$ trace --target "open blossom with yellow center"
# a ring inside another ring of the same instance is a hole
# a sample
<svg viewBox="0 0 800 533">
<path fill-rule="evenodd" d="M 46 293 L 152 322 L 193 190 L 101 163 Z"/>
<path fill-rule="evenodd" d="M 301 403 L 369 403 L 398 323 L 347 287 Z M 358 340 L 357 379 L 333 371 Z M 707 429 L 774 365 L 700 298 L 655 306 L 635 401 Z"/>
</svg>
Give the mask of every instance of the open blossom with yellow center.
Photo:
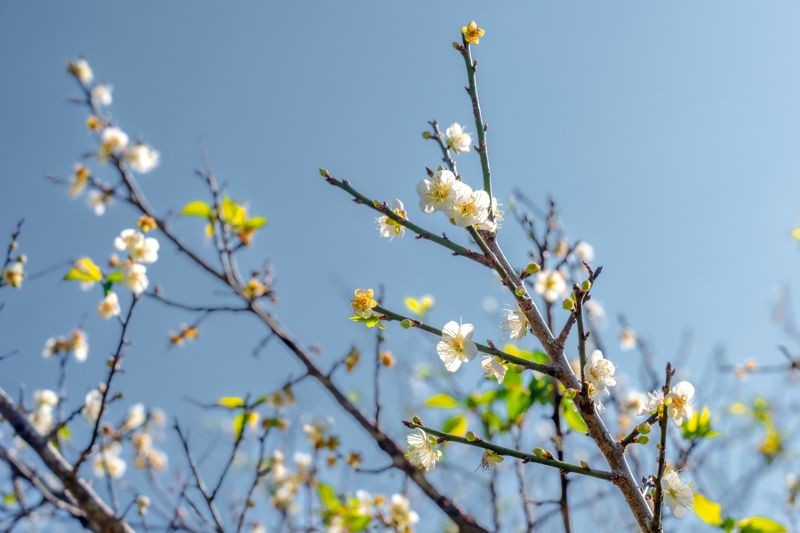
<svg viewBox="0 0 800 533">
<path fill-rule="evenodd" d="M 693 385 L 687 381 L 682 381 L 674 385 L 667 396 L 668 404 L 668 416 L 680 427 L 686 419 L 691 418 L 694 413 L 694 408 L 691 402 L 695 392 Z"/>
<path fill-rule="evenodd" d="M 146 274 L 146 268 L 144 265 L 137 263 L 133 263 L 125 266 L 122 271 L 122 284 L 132 291 L 137 296 L 144 292 L 150 284 Z"/>
<path fill-rule="evenodd" d="M 395 237 L 402 237 L 406 228 L 397 221 L 391 218 L 387 215 L 383 215 L 376 218 L 380 235 L 391 240 Z M 391 211 L 396 215 L 402 219 L 407 219 L 407 214 L 403 204 L 399 199 L 395 199 L 392 204 Z"/>
<path fill-rule="evenodd" d="M 158 165 L 160 161 L 160 153 L 151 146 L 143 143 L 136 143 L 127 151 L 125 160 L 130 167 L 135 171 L 143 174 L 148 173 L 155 169 Z"/>
<path fill-rule="evenodd" d="M 110 85 L 104 84 L 98 84 L 91 88 L 91 101 L 94 106 L 101 107 L 106 107 L 111 105 L 113 99 L 112 96 L 113 89 Z"/>
<path fill-rule="evenodd" d="M 125 419 L 120 429 L 123 431 L 127 431 L 136 429 L 143 425 L 147 418 L 146 408 L 143 403 L 138 403 L 131 406 Z"/>
<path fill-rule="evenodd" d="M 242 291 L 244 297 L 250 300 L 262 297 L 267 293 L 268 289 L 266 285 L 262 281 L 255 277 L 252 277 L 245 286 Z"/>
<path fill-rule="evenodd" d="M 125 461 L 120 457 L 121 449 L 119 443 L 114 442 L 103 447 L 100 452 L 95 458 L 93 462 L 93 466 L 94 472 L 97 477 L 101 477 L 108 476 L 113 479 L 119 479 L 124 475 L 127 465 Z"/>
<path fill-rule="evenodd" d="M 676 471 L 670 469 L 663 474 L 661 481 L 661 486 L 664 496 L 664 501 L 667 505 L 675 518 L 683 518 L 686 514 L 688 510 L 692 508 L 694 496 L 694 485 L 690 483 L 683 483 Z"/>
<path fill-rule="evenodd" d="M 421 210 L 425 213 L 431 213 L 438 210 L 448 212 L 455 198 L 459 189 L 466 185 L 462 182 L 458 181 L 454 173 L 446 169 L 440 169 L 434 173 L 430 179 L 424 179 L 419 182 L 416 189 L 419 197 L 419 205 Z"/>
<path fill-rule="evenodd" d="M 483 190 L 473 191 L 468 185 L 463 185 L 458 191 L 455 199 L 450 209 L 449 215 L 452 220 L 457 226 L 464 227 L 483 224 L 488 218 L 490 205 L 491 201 L 489 195 Z"/>
<path fill-rule="evenodd" d="M 471 324 L 460 324 L 454 321 L 449 321 L 442 329 L 442 336 L 436 347 L 437 352 L 440 358 L 449 372 L 454 372 L 458 370 L 463 363 L 471 361 L 478 353 L 477 347 L 472 338 L 474 331 L 474 326 Z"/>
<path fill-rule="evenodd" d="M 642 404 L 639 408 L 638 415 L 653 414 L 658 412 L 664 402 L 664 393 L 660 390 L 656 390 L 648 393 Z"/>
<path fill-rule="evenodd" d="M 144 234 L 133 229 L 126 229 L 121 232 L 119 236 L 115 238 L 114 245 L 117 250 L 127 252 L 130 259 L 135 262 L 144 263 L 152 263 L 156 262 L 158 258 L 159 243 L 154 237 L 146 237 Z"/>
<path fill-rule="evenodd" d="M 472 44 L 478 45 L 481 37 L 485 36 L 485 30 L 479 27 L 473 19 L 467 26 L 462 26 L 461 31 L 465 42 Z"/>
<path fill-rule="evenodd" d="M 446 140 L 447 146 L 451 148 L 456 154 L 459 153 L 469 152 L 471 148 L 472 138 L 459 123 L 454 123 L 445 130 Z"/>
<path fill-rule="evenodd" d="M 605 358 L 600 350 L 594 350 L 587 359 L 584 368 L 584 377 L 586 381 L 590 386 L 591 396 L 606 392 L 608 387 L 612 387 L 616 385 L 616 380 L 614 376 L 615 370 L 614 364 L 609 360 Z"/>
<path fill-rule="evenodd" d="M 11 286 L 18 289 L 21 288 L 25 275 L 23 262 L 18 260 L 9 266 L 4 268 L 2 272 L 2 284 Z"/>
<path fill-rule="evenodd" d="M 42 352 L 43 358 L 49 358 L 57 354 L 72 352 L 75 358 L 79 362 L 84 362 L 88 356 L 89 347 L 86 334 L 80 329 L 75 329 L 69 338 L 64 337 L 52 338 L 48 339 Z"/>
<path fill-rule="evenodd" d="M 543 270 L 537 274 L 534 290 L 544 298 L 547 302 L 552 303 L 565 295 L 567 291 L 567 285 L 564 277 L 559 270 Z"/>
<path fill-rule="evenodd" d="M 81 163 L 75 163 L 73 176 L 70 185 L 69 193 L 70 197 L 74 198 L 80 195 L 84 190 L 91 175 L 89 170 Z"/>
<path fill-rule="evenodd" d="M 408 498 L 400 494 L 393 494 L 390 499 L 389 514 L 389 521 L 394 530 L 401 533 L 411 533 L 413 525 L 419 521 L 419 514 L 410 508 L 410 504 Z M 376 497 L 376 505 L 379 504 Z"/>
<path fill-rule="evenodd" d="M 106 156 L 124 151 L 127 147 L 129 140 L 128 134 L 116 127 L 106 127 L 101 134 L 101 148 L 102 154 Z"/>
<path fill-rule="evenodd" d="M 371 289 L 355 289 L 354 296 L 351 301 L 351 305 L 355 315 L 364 318 L 370 318 L 373 314 L 373 310 L 378 304 L 374 297 L 374 291 Z"/>
<path fill-rule="evenodd" d="M 411 463 L 420 469 L 426 472 L 432 471 L 443 454 L 434 444 L 423 429 L 419 428 L 407 436 L 408 449 L 407 456 Z"/>
</svg>

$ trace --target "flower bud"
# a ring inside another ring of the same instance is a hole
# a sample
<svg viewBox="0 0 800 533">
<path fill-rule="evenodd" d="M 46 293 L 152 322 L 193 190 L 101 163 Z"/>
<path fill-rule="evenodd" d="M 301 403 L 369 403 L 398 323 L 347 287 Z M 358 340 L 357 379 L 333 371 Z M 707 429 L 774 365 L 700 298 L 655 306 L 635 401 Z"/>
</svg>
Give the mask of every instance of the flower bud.
<svg viewBox="0 0 800 533">
<path fill-rule="evenodd" d="M 412 417 L 412 423 L 417 424 L 415 425 L 420 425 L 422 424 L 422 420 L 417 416 L 413 416 L 415 417 Z"/>
<path fill-rule="evenodd" d="M 413 324 L 411 320 L 409 319 L 403 319 L 400 324 L 402 328 L 407 329 L 411 328 Z"/>
<path fill-rule="evenodd" d="M 647 422 L 644 422 L 637 427 L 637 428 L 640 434 L 641 434 L 645 435 L 650 433 L 651 429 L 651 425 Z"/>
<path fill-rule="evenodd" d="M 566 389 L 563 396 L 567 399 L 572 400 L 576 397 L 579 391 L 576 389 L 568 388 L 570 389 Z"/>
<path fill-rule="evenodd" d="M 516 288 L 514 292 L 517 297 L 522 297 L 524 296 L 526 292 L 524 286 L 520 286 Z"/>
<path fill-rule="evenodd" d="M 650 439 L 648 436 L 642 435 L 638 437 L 637 436 L 636 442 L 639 444 L 645 445 L 645 444 L 649 443 Z"/>
<path fill-rule="evenodd" d="M 527 265 L 525 269 L 526 273 L 530 274 L 534 274 L 538 273 L 541 269 L 540 265 L 536 262 L 532 262 Z"/>
<path fill-rule="evenodd" d="M 478 439 L 477 438 L 475 434 L 471 431 L 468 431 L 465 436 L 466 440 L 469 442 L 473 442 Z"/>
<path fill-rule="evenodd" d="M 575 301 L 571 298 L 566 298 L 562 303 L 562 307 L 566 310 L 571 311 L 575 308 Z"/>
<path fill-rule="evenodd" d="M 592 285 L 592 282 L 589 280 L 585 280 L 581 285 L 581 290 L 585 291 L 583 292 L 587 292 L 591 289 Z"/>
<path fill-rule="evenodd" d="M 423 139 L 427 139 L 426 140 L 431 138 L 431 133 L 427 131 L 424 131 L 422 134 Z"/>
</svg>

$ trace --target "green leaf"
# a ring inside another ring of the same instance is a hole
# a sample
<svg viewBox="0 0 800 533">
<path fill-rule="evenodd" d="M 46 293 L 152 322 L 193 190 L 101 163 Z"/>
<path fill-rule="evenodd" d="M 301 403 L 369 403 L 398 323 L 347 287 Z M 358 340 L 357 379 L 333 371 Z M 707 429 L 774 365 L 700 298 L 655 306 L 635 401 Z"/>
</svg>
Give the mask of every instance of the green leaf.
<svg viewBox="0 0 800 533">
<path fill-rule="evenodd" d="M 255 230 L 259 229 L 263 227 L 267 224 L 267 220 L 265 217 L 258 216 L 250 218 L 246 221 L 245 226 L 246 229 Z"/>
<path fill-rule="evenodd" d="M 573 401 L 568 399 L 563 399 L 562 404 L 564 419 L 567 425 L 572 429 L 577 432 L 584 434 L 588 433 L 588 427 L 576 408 Z"/>
<path fill-rule="evenodd" d="M 246 209 L 232 200 L 231 198 L 226 196 L 223 200 L 220 207 L 222 220 L 227 223 L 235 227 L 242 227 L 246 219 Z"/>
<path fill-rule="evenodd" d="M 69 440 L 71 436 L 71 432 L 68 426 L 65 425 L 60 427 L 57 433 L 58 437 L 64 440 Z"/>
<path fill-rule="evenodd" d="M 103 277 L 101 269 L 88 257 L 82 257 L 76 261 L 71 269 L 66 274 L 63 279 L 72 281 L 91 282 L 95 283 L 101 281 Z"/>
<path fill-rule="evenodd" d="M 14 504 L 17 500 L 16 494 L 12 492 L 11 492 L 4 494 L 2 499 L 3 503 L 7 504 L 8 505 Z"/>
<path fill-rule="evenodd" d="M 357 514 L 351 515 L 345 518 L 345 524 L 347 527 L 347 531 L 355 533 L 366 530 L 372 520 L 371 516 L 358 513 Z"/>
<path fill-rule="evenodd" d="M 255 425 L 259 419 L 258 413 L 251 411 L 244 411 L 237 414 L 234 418 L 233 423 L 233 427 L 235 438 L 237 439 L 241 438 L 247 425 Z"/>
<path fill-rule="evenodd" d="M 739 520 L 736 525 L 740 533 L 785 533 L 789 530 L 778 522 L 768 518 L 759 516 L 754 516 Z"/>
<path fill-rule="evenodd" d="M 425 402 L 425 407 L 448 409 L 454 408 L 458 405 L 458 401 L 451 396 L 445 393 L 438 393 L 428 398 Z"/>
<path fill-rule="evenodd" d="M 106 276 L 106 282 L 113 283 L 121 283 L 123 278 L 123 275 L 121 271 L 117 270 L 110 273 Z"/>
<path fill-rule="evenodd" d="M 511 355 L 530 361 L 543 364 L 548 362 L 549 358 L 545 353 L 537 351 L 522 349 L 510 343 L 503 346 L 503 351 Z"/>
<path fill-rule="evenodd" d="M 352 321 L 365 324 L 367 328 L 372 328 L 377 326 L 380 329 L 384 329 L 384 326 L 381 321 L 381 317 L 374 314 L 373 316 L 366 318 L 359 316 L 352 316 L 348 319 Z"/>
<path fill-rule="evenodd" d="M 205 218 L 210 218 L 212 213 L 212 209 L 210 205 L 203 201 L 198 200 L 187 203 L 181 210 L 181 214 L 185 216 L 191 216 Z"/>
<path fill-rule="evenodd" d="M 446 420 L 443 426 L 442 431 L 446 433 L 458 436 L 465 436 L 467 429 L 467 420 L 466 416 L 462 415 L 456 415 Z"/>
<path fill-rule="evenodd" d="M 693 510 L 702 521 L 713 526 L 719 526 L 723 523 L 722 508 L 720 504 L 708 499 L 700 493 L 693 493 Z"/>
<path fill-rule="evenodd" d="M 325 508 L 330 511 L 336 511 L 342 507 L 342 503 L 336 494 L 332 486 L 322 483 L 318 484 L 318 493 L 320 501 Z"/>
<path fill-rule="evenodd" d="M 498 391 L 494 389 L 490 389 L 479 394 L 475 393 L 470 394 L 468 398 L 468 403 L 470 407 L 482 405 L 489 405 L 496 399 L 498 395 Z"/>
</svg>

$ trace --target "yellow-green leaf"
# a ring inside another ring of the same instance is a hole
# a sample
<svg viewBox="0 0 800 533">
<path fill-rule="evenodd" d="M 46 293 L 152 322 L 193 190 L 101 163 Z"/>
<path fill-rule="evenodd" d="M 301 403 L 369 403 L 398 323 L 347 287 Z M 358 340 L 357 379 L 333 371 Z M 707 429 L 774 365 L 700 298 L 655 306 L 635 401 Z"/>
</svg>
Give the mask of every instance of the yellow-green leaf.
<svg viewBox="0 0 800 533">
<path fill-rule="evenodd" d="M 430 295 L 425 295 L 418 299 L 411 297 L 404 298 L 404 304 L 408 310 L 419 317 L 423 317 L 434 305 L 434 300 Z"/>
<path fill-rule="evenodd" d="M 218 404 L 224 407 L 231 409 L 239 408 L 245 406 L 245 401 L 241 397 L 229 396 L 225 396 L 227 397 L 222 397 L 218 400 Z"/>
<path fill-rule="evenodd" d="M 712 501 L 699 493 L 694 493 L 693 498 L 693 509 L 697 516 L 706 523 L 713 526 L 718 526 L 723 523 L 722 508 L 720 504 Z"/>
<path fill-rule="evenodd" d="M 428 398 L 425 402 L 425 407 L 448 409 L 454 408 L 458 405 L 458 401 L 451 396 L 445 393 L 438 393 Z"/>
<path fill-rule="evenodd" d="M 754 516 L 752 517 L 748 517 L 738 521 L 736 525 L 740 533 L 785 533 L 789 530 L 778 522 L 768 518 L 759 516 Z"/>
<path fill-rule="evenodd" d="M 68 426 L 65 425 L 60 427 L 57 433 L 58 437 L 59 437 L 64 440 L 69 440 L 71 436 L 71 432 Z"/>
<path fill-rule="evenodd" d="M 586 423 L 578 412 L 572 400 L 564 399 L 562 401 L 564 418 L 567 425 L 575 431 L 584 434 L 588 432 L 588 428 Z"/>
<path fill-rule="evenodd" d="M 452 417 L 445 421 L 442 431 L 453 435 L 460 436 L 465 436 L 467 429 L 467 420 L 466 416 L 462 415 L 457 415 Z"/>
<path fill-rule="evenodd" d="M 330 511 L 335 511 L 343 506 L 341 502 L 332 486 L 322 483 L 318 483 L 318 492 L 320 501 L 325 508 Z"/>
<path fill-rule="evenodd" d="M 101 269 L 88 257 L 83 257 L 74 262 L 73 266 L 64 277 L 64 280 L 72 280 L 84 282 L 93 282 L 95 283 L 101 281 L 103 277 Z"/>
<path fill-rule="evenodd" d="M 246 426 L 253 426 L 257 424 L 260 417 L 258 413 L 251 411 L 247 412 L 239 412 L 234 418 L 233 425 L 234 435 L 238 440 L 242 435 Z"/>
<path fill-rule="evenodd" d="M 257 216 L 251 218 L 246 221 L 245 226 L 248 229 L 256 230 L 261 228 L 267 224 L 267 220 L 265 217 Z"/>
<path fill-rule="evenodd" d="M 193 201 L 186 204 L 181 211 L 181 214 L 185 216 L 191 216 L 204 218 L 208 218 L 211 216 L 212 210 L 211 206 L 205 202 L 197 200 L 199 201 Z"/>
<path fill-rule="evenodd" d="M 246 209 L 232 200 L 231 198 L 226 196 L 223 200 L 220 207 L 222 220 L 234 227 L 242 227 L 246 219 Z"/>
</svg>

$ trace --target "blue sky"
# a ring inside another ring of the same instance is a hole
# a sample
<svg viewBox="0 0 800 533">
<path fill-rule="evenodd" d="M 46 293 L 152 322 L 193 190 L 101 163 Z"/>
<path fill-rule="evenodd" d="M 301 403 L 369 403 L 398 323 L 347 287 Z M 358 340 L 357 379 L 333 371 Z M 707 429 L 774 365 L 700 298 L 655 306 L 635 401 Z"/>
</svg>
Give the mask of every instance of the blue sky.
<svg viewBox="0 0 800 533">
<path fill-rule="evenodd" d="M 91 142 L 83 127 L 84 112 L 66 102 L 77 90 L 63 69 L 68 59 L 81 53 L 89 59 L 98 79 L 114 84 L 114 115 L 125 130 L 156 146 L 162 153 L 161 167 L 140 182 L 161 213 L 203 195 L 202 185 L 191 173 L 202 163 L 202 150 L 232 195 L 271 220 L 243 261 L 251 266 L 274 259 L 280 298 L 279 317 L 305 343 L 321 345 L 327 362 L 369 336 L 346 321 L 351 288 L 386 284 L 387 299 L 398 307 L 403 296 L 430 293 L 437 297 L 436 323 L 462 317 L 494 337 L 497 329 L 480 308 L 487 295 L 509 304 L 491 275 L 426 243 L 407 238 L 389 243 L 378 238 L 373 215 L 318 179 L 317 167 L 324 166 L 372 197 L 404 199 L 417 219 L 414 185 L 438 160 L 435 146 L 420 138 L 428 120 L 471 124 L 462 63 L 450 46 L 463 22 L 476 18 L 488 33 L 476 51 L 497 196 L 506 201 L 513 187 L 541 200 L 549 194 L 558 200 L 569 235 L 591 242 L 605 271 L 595 290 L 611 317 L 623 311 L 665 361 L 677 351 L 682 331 L 693 329 L 695 344 L 688 370 L 701 368 L 719 343 L 734 360 L 778 361 L 777 343 L 785 341 L 769 317 L 777 285 L 796 283 L 799 254 L 788 232 L 800 221 L 799 135 L 800 37 L 795 28 L 800 6 L 787 2 L 562 3 L 536 2 L 480 3 L 242 2 L 226 6 L 197 2 L 53 3 L 3 2 L 0 11 L 0 229 L 5 233 L 21 216 L 26 219 L 22 242 L 32 273 L 86 253 L 99 258 L 112 251 L 113 236 L 135 221 L 130 211 L 118 205 L 102 220 L 42 179 L 46 172 L 65 175 Z M 257 361 L 249 353 L 264 334 L 250 321 L 211 319 L 197 344 L 182 350 L 167 350 L 165 332 L 190 318 L 150 303 L 134 325 L 135 344 L 120 383 L 131 396 L 190 417 L 198 414 L 184 399 L 267 389 L 297 367 L 276 345 Z M 3 363 L 0 384 L 7 389 L 55 384 L 55 367 L 39 356 L 44 340 L 84 322 L 92 345 L 90 360 L 71 377 L 78 392 L 99 381 L 115 330 L 94 317 L 95 298 L 49 274 L 27 284 L 21 293 L 3 293 L 0 351 L 19 348 L 21 354 Z M 216 298 L 215 288 L 166 247 L 150 278 L 172 295 L 200 303 Z M 391 330 L 390 341 L 412 359 L 436 362 L 428 341 Z M 500 239 L 514 262 L 524 265 L 527 248 L 522 233 L 509 221 Z M 198 222 L 187 220 L 174 224 L 197 247 L 205 247 Z M 461 172 L 477 186 L 480 172 L 475 154 L 460 157 Z M 635 371 L 637 361 L 628 353 L 610 353 L 624 370 Z M 433 217 L 424 222 L 440 232 L 448 227 Z M 613 319 L 607 335 L 617 335 Z"/>
</svg>

